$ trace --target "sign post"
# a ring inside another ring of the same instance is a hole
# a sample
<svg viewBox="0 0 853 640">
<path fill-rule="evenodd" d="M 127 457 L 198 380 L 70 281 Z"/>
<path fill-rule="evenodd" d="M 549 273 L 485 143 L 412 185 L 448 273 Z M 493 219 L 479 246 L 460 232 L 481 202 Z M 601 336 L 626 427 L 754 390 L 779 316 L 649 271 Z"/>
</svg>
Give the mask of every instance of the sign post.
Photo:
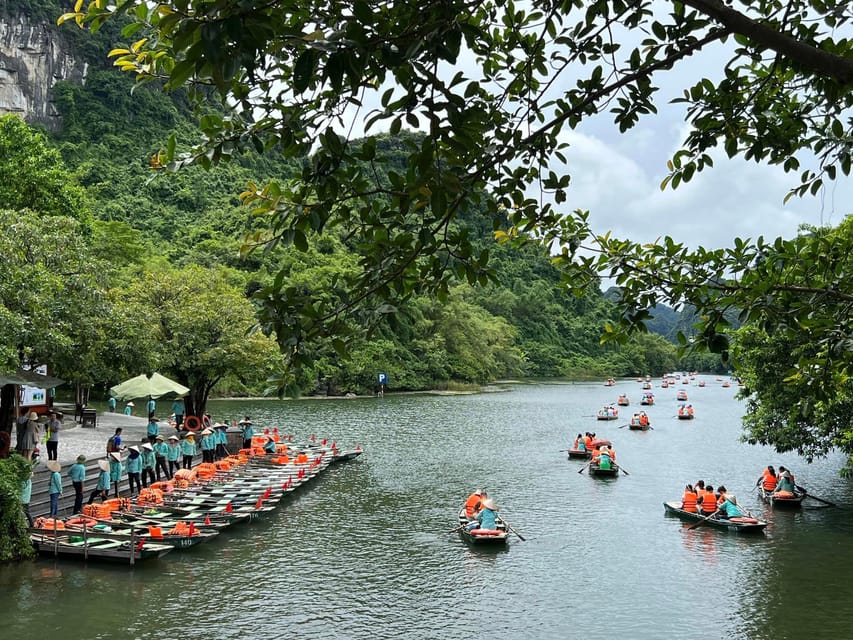
<svg viewBox="0 0 853 640">
<path fill-rule="evenodd" d="M 378 397 L 384 397 L 384 389 L 387 382 L 387 374 L 384 372 L 378 372 L 378 380 L 379 386 Z"/>
</svg>

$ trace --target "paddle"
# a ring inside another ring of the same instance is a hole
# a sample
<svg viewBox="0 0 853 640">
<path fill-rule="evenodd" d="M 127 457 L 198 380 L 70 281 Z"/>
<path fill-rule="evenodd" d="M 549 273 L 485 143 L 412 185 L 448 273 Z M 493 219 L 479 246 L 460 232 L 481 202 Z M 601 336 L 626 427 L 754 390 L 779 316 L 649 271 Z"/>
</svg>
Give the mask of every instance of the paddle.
<svg viewBox="0 0 853 640">
<path fill-rule="evenodd" d="M 626 475 L 631 475 L 624 467 L 620 465 L 619 467 L 620 471 Z"/>
<path fill-rule="evenodd" d="M 579 469 L 578 473 L 582 473 L 585 469 L 591 465 L 592 461 L 591 460 L 588 462 Z"/>
<path fill-rule="evenodd" d="M 453 533 L 459 531 L 464 528 L 468 524 L 462 524 L 451 530 L 446 533 Z"/>
<path fill-rule="evenodd" d="M 518 532 L 505 520 L 504 519 L 504 523 L 509 531 L 513 532 L 521 541 L 526 541 L 526 539 Z"/>
<path fill-rule="evenodd" d="M 818 501 L 828 505 L 829 506 L 837 507 L 841 508 L 837 504 L 810 494 L 809 494 L 806 489 L 798 485 L 795 485 L 797 489 L 801 491 L 806 497 L 811 498 Z"/>
<path fill-rule="evenodd" d="M 700 526 L 706 522 L 719 512 L 719 510 L 716 510 L 716 511 L 712 513 L 698 522 L 688 527 L 687 530 L 692 530 Z"/>
<path fill-rule="evenodd" d="M 626 424 L 619 426 L 618 429 L 621 429 L 629 426 L 629 425 L 627 422 Z"/>
</svg>

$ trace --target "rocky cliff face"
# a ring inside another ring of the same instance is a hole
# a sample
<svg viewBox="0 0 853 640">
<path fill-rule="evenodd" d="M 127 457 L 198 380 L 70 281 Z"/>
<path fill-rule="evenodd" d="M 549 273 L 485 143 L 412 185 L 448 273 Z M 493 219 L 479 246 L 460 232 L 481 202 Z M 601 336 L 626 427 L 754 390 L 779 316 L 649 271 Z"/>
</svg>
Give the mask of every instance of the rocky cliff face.
<svg viewBox="0 0 853 640">
<path fill-rule="evenodd" d="M 61 126 L 60 117 L 50 98 L 51 89 L 59 80 L 83 81 L 86 73 L 86 65 L 81 59 L 75 58 L 65 45 L 56 27 L 45 23 L 33 22 L 26 16 L 0 16 L 0 114 L 17 113 L 29 123 L 40 123 L 54 130 Z"/>
</svg>

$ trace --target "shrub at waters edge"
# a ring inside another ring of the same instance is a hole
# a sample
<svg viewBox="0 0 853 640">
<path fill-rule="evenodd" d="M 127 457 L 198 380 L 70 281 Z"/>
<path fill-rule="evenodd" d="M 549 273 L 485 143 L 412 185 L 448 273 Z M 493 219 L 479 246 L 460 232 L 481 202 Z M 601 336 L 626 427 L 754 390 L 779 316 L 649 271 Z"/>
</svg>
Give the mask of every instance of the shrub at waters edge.
<svg viewBox="0 0 853 640">
<path fill-rule="evenodd" d="M 27 525 L 21 501 L 21 485 L 32 472 L 32 465 L 20 455 L 13 454 L 7 458 L 0 459 L 0 562 L 6 562 L 34 556 L 34 550 L 28 536 Z"/>
</svg>

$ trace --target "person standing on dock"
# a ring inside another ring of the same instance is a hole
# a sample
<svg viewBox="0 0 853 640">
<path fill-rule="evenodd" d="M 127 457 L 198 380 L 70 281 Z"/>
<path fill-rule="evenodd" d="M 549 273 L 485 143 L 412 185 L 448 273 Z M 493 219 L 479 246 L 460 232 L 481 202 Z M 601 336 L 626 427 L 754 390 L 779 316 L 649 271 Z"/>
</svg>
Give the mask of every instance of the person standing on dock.
<svg viewBox="0 0 853 640">
<path fill-rule="evenodd" d="M 180 443 L 180 438 L 175 435 L 169 436 L 169 441 L 167 447 L 166 457 L 168 462 L 169 478 L 174 477 L 174 473 L 182 467 L 180 462 L 182 453 Z"/>
<path fill-rule="evenodd" d="M 140 492 L 142 488 L 141 476 L 142 468 L 142 460 L 139 447 L 136 445 L 128 447 L 129 455 L 126 464 L 129 486 L 129 491 L 131 495 Z M 136 486 L 136 492 L 133 490 Z"/>
<path fill-rule="evenodd" d="M 149 484 L 153 484 L 156 480 L 155 476 L 156 462 L 156 455 L 153 449 L 153 445 L 149 442 L 145 442 L 141 446 L 142 471 L 141 472 L 142 484 L 143 488 L 147 488 Z"/>
<path fill-rule="evenodd" d="M 28 420 L 29 420 L 29 409 L 23 406 L 20 410 L 20 414 L 16 419 L 16 449 L 22 456 L 24 451 L 24 435 Z"/>
<path fill-rule="evenodd" d="M 153 397 L 149 396 L 147 404 L 147 410 L 149 419 L 153 417 L 156 409 L 156 402 Z"/>
<path fill-rule="evenodd" d="M 169 447 L 166 443 L 162 435 L 158 435 L 153 446 L 156 462 L 156 480 L 160 481 L 161 469 L 166 480 L 171 479 L 171 474 L 167 466 L 167 456 Z"/>
<path fill-rule="evenodd" d="M 121 456 L 120 452 L 116 451 L 109 454 L 109 466 L 110 480 L 114 487 L 115 493 L 115 497 L 119 498 L 119 486 L 122 474 L 124 468 L 121 461 Z"/>
<path fill-rule="evenodd" d="M 95 490 L 91 493 L 87 504 L 93 504 L 95 497 L 100 497 L 102 501 L 106 500 L 109 495 L 111 481 L 110 470 L 110 463 L 106 460 L 99 460 L 98 463 L 100 469 L 100 473 L 98 478 L 98 482 Z"/>
<path fill-rule="evenodd" d="M 183 469 L 191 469 L 193 460 L 196 454 L 196 445 L 194 436 L 191 432 L 185 438 L 181 445 L 183 460 Z"/>
<path fill-rule="evenodd" d="M 28 413 L 28 419 L 24 428 L 21 442 L 19 444 L 21 455 L 29 461 L 32 461 L 33 455 L 41 436 L 41 430 L 38 421 L 38 415 L 35 411 Z"/>
<path fill-rule="evenodd" d="M 184 402 L 182 397 L 177 397 L 174 401 L 172 405 L 172 410 L 174 414 L 175 418 L 175 428 L 180 430 L 183 423 L 185 408 Z"/>
<path fill-rule="evenodd" d="M 50 412 L 50 417 L 46 425 L 46 434 L 47 438 L 46 445 L 48 460 L 58 460 L 58 454 L 59 432 L 62 428 L 61 413 L 55 412 Z"/>
<path fill-rule="evenodd" d="M 220 460 L 228 456 L 227 441 L 227 425 L 218 422 L 213 425 L 216 444 L 215 453 L 215 460 Z"/>
<path fill-rule="evenodd" d="M 79 455 L 76 460 L 76 463 L 70 467 L 68 474 L 71 479 L 75 492 L 75 500 L 72 514 L 78 514 L 82 512 L 84 485 L 86 478 L 86 472 L 85 463 L 87 459 L 85 455 Z"/>
<path fill-rule="evenodd" d="M 250 449 L 252 438 L 254 434 L 252 423 L 248 415 L 242 420 L 237 423 L 241 427 L 243 443 L 243 449 Z"/>
<path fill-rule="evenodd" d="M 108 400 L 108 411 L 111 413 L 115 413 L 116 409 L 116 405 L 117 403 L 115 397 L 111 396 Z"/>
<path fill-rule="evenodd" d="M 50 510 L 50 516 L 54 518 L 58 516 L 58 507 L 59 499 L 62 494 L 61 464 L 56 460 L 50 460 L 46 463 L 47 469 L 51 472 L 49 484 Z"/>
<path fill-rule="evenodd" d="M 152 444 L 155 442 L 156 438 L 159 434 L 159 421 L 157 417 L 151 414 L 148 419 L 147 431 L 147 435 L 148 441 Z"/>
<path fill-rule="evenodd" d="M 129 416 L 131 416 L 135 405 L 132 401 L 128 401 L 126 404 L 124 411 L 124 415 Z"/>
<path fill-rule="evenodd" d="M 33 471 L 31 467 L 27 478 L 21 482 L 21 500 L 24 514 L 27 520 L 29 528 L 33 526 L 33 519 L 30 510 L 30 506 L 32 490 L 32 481 Z"/>
<path fill-rule="evenodd" d="M 202 437 L 201 442 L 201 449 L 203 460 L 203 462 L 208 463 L 214 462 L 214 452 L 216 445 L 214 438 L 213 431 L 210 429 L 204 429 L 201 433 Z"/>
</svg>

